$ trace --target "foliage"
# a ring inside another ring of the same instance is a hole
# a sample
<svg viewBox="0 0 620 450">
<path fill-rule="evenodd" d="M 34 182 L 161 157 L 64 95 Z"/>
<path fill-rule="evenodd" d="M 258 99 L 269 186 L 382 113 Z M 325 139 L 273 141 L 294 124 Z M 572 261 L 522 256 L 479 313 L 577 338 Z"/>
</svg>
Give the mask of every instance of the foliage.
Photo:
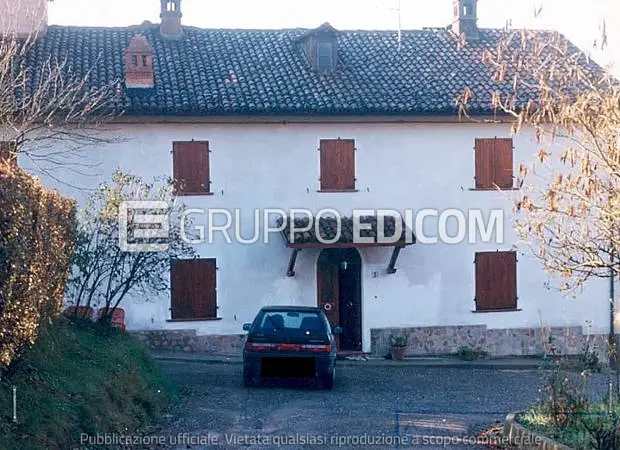
<svg viewBox="0 0 620 450">
<path fill-rule="evenodd" d="M 554 364 L 551 370 L 544 373 L 544 386 L 541 390 L 542 397 L 539 404 L 518 415 L 517 420 L 528 428 L 551 437 L 557 441 L 577 449 L 601 449 L 610 450 L 620 448 L 619 429 L 620 409 L 616 393 L 610 390 L 609 397 L 602 403 L 591 403 L 586 396 L 586 388 L 589 377 L 592 373 L 600 370 L 597 356 L 587 342 L 579 357 L 573 362 L 568 355 L 559 355 L 554 351 Z"/>
<path fill-rule="evenodd" d="M 0 271 L 0 368 L 7 366 L 24 347 L 34 343 L 39 333 L 61 310 L 75 239 L 75 228 L 74 224 L 75 208 L 73 202 L 65 199 L 56 192 L 44 188 L 39 181 L 8 162 L 0 163 Z"/>
<path fill-rule="evenodd" d="M 588 340 L 579 355 L 579 365 L 582 371 L 600 372 L 602 368 L 599 357 L 597 352 L 591 348 L 591 344 Z"/>
<path fill-rule="evenodd" d="M 170 207 L 166 210 L 151 210 L 148 214 L 167 214 L 171 221 L 181 209 L 181 205 L 175 204 L 174 187 L 170 180 L 155 180 L 151 183 L 147 183 L 140 177 L 117 170 L 113 175 L 111 182 L 101 184 L 99 189 L 93 193 L 79 216 L 77 243 L 68 295 L 69 301 L 75 306 L 97 307 L 106 308 L 107 313 L 102 318 L 108 321 L 114 311 L 128 295 L 141 295 L 147 299 L 152 295 L 167 290 L 169 286 L 168 279 L 170 259 L 195 257 L 194 248 L 183 238 L 181 227 L 169 227 L 169 237 L 150 239 L 149 243 L 168 244 L 168 249 L 160 251 L 129 251 L 121 246 L 119 242 L 123 239 L 119 216 L 119 209 L 123 201 L 162 201 Z M 127 220 L 127 236 L 128 242 L 132 241 L 133 233 L 137 230 L 146 230 L 152 224 L 137 224 L 134 219 L 141 214 L 146 214 L 146 210 L 133 209 L 128 211 Z"/>
<path fill-rule="evenodd" d="M 457 351 L 457 355 L 461 360 L 468 361 L 472 361 L 481 359 L 485 358 L 489 353 L 478 346 L 463 345 L 459 347 Z"/>
<path fill-rule="evenodd" d="M 540 411 L 548 416 L 555 427 L 559 429 L 573 426 L 577 423 L 578 415 L 586 411 L 588 404 L 585 395 L 585 384 L 587 376 L 585 372 L 580 373 L 568 372 L 558 368 L 545 375 L 546 385 L 542 392 L 545 397 L 541 400 Z"/>
<path fill-rule="evenodd" d="M 391 347 L 398 348 L 403 348 L 407 346 L 407 342 L 408 342 L 406 335 L 402 334 L 399 334 L 390 336 L 390 343 Z"/>
<path fill-rule="evenodd" d="M 49 448 L 77 448 L 81 434 L 110 433 L 129 434 L 146 423 L 155 420 L 164 408 L 179 397 L 175 387 L 169 383 L 142 343 L 130 335 L 92 322 L 74 323 L 61 316 L 49 329 L 42 333 L 36 344 L 11 366 L 8 376 L 0 380 L 0 448 L 11 450 L 31 450 Z M 12 423 L 12 386 L 17 388 L 17 424 Z"/>
</svg>

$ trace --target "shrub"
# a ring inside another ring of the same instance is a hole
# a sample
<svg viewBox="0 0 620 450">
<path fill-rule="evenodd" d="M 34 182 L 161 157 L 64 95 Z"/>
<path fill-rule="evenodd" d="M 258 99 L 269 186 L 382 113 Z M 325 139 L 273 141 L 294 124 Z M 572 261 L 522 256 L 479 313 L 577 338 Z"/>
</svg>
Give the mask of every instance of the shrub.
<svg viewBox="0 0 620 450">
<path fill-rule="evenodd" d="M 46 189 L 38 180 L 9 162 L 0 162 L 0 369 L 7 367 L 23 348 L 34 343 L 41 328 L 50 323 L 51 319 L 60 314 L 75 241 L 75 206 L 73 202 L 62 197 L 55 191 Z"/>
<path fill-rule="evenodd" d="M 473 361 L 484 358 L 489 354 L 479 347 L 475 347 L 466 345 L 460 347 L 457 351 L 457 355 L 461 360 L 468 361 Z"/>
<path fill-rule="evenodd" d="M 399 335 L 394 335 L 390 336 L 390 343 L 391 347 L 398 348 L 403 348 L 407 347 L 407 341 L 408 343 L 407 337 L 403 334 L 397 334 Z"/>
</svg>

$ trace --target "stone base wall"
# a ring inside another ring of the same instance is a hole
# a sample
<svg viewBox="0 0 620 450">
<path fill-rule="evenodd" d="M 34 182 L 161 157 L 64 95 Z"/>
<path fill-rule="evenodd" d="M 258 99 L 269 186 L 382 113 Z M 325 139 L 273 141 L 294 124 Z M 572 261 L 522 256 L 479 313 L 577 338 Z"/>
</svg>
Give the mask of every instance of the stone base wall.
<svg viewBox="0 0 620 450">
<path fill-rule="evenodd" d="M 515 356 L 542 356 L 552 354 L 552 343 L 558 354 L 577 355 L 582 351 L 589 339 L 591 349 L 597 352 L 601 361 L 606 361 L 608 352 L 607 335 L 592 335 L 588 337 L 582 333 L 581 327 L 551 328 L 489 329 L 483 325 L 468 326 L 423 327 L 371 329 L 371 355 L 379 357 L 385 357 L 390 351 L 390 336 L 401 333 L 409 338 L 405 356 L 438 356 L 455 354 L 461 346 L 477 347 L 487 352 L 490 357 Z M 154 330 L 133 332 L 135 336 L 153 349 L 209 354 L 223 356 L 241 356 L 246 337 L 246 334 L 230 335 L 197 335 L 196 330 Z"/>
<path fill-rule="evenodd" d="M 221 356 L 241 356 L 245 342 L 246 334 L 232 335 L 197 335 L 196 330 L 156 330 L 154 331 L 139 331 L 133 333 L 136 337 L 145 343 L 149 348 L 161 350 L 179 351 L 191 353 L 202 353 Z"/>
<path fill-rule="evenodd" d="M 608 352 L 607 335 L 592 335 L 588 337 L 582 333 L 582 327 L 551 328 L 489 329 L 484 325 L 466 326 L 426 327 L 371 329 L 371 353 L 376 356 L 382 357 L 388 354 L 390 350 L 390 336 L 402 333 L 408 338 L 408 344 L 406 350 L 406 356 L 434 356 L 455 354 L 461 346 L 477 347 L 487 352 L 490 357 L 513 356 L 542 356 L 551 354 L 554 346 L 557 354 L 574 355 L 581 353 L 589 339 L 591 349 L 598 353 L 601 360 L 606 361 Z"/>
</svg>

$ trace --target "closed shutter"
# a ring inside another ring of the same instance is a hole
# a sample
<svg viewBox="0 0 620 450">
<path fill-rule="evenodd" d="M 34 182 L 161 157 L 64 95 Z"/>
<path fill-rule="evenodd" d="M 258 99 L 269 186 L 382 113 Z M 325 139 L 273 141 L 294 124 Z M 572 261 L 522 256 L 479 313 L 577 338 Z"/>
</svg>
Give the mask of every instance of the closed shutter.
<svg viewBox="0 0 620 450">
<path fill-rule="evenodd" d="M 213 318 L 217 318 L 217 292 L 216 259 L 192 259 L 190 260 L 174 260 L 171 264 L 171 315 L 173 320 L 189 320 Z"/>
<path fill-rule="evenodd" d="M 496 185 L 501 189 L 512 189 L 514 185 L 513 178 L 513 140 L 509 138 L 494 139 L 494 147 L 495 167 L 494 180 Z"/>
<path fill-rule="evenodd" d="M 320 145 L 320 159 L 321 191 L 348 191 L 355 190 L 355 141 L 348 139 L 332 139 L 328 140 L 321 140 Z"/>
<path fill-rule="evenodd" d="M 476 311 L 492 310 L 504 310 L 517 308 L 517 261 L 516 252 L 485 252 L 476 254 L 475 267 Z"/>
<path fill-rule="evenodd" d="M 476 189 L 513 189 L 513 140 L 510 138 L 475 139 L 475 183 Z"/>
<path fill-rule="evenodd" d="M 210 174 L 209 145 L 207 141 L 191 141 L 187 142 L 173 142 L 173 175 L 179 194 L 201 194 L 210 193 Z"/>
</svg>

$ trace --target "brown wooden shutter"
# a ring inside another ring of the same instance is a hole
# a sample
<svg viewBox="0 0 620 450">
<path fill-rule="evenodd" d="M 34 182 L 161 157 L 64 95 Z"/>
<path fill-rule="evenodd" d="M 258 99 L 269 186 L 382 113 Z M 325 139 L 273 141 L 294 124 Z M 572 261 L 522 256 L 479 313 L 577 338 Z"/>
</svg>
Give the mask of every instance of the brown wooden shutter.
<svg viewBox="0 0 620 450">
<path fill-rule="evenodd" d="M 475 261 L 476 310 L 480 311 L 489 310 L 496 310 L 517 309 L 517 261 L 516 252 L 484 252 L 482 253 L 477 253 Z"/>
<path fill-rule="evenodd" d="M 494 173 L 495 184 L 501 189 L 512 189 L 514 185 L 513 178 L 513 140 L 510 138 L 502 138 L 500 139 L 494 139 L 495 175 Z"/>
<path fill-rule="evenodd" d="M 493 139 L 475 139 L 475 182 L 476 189 L 513 189 L 513 140 L 510 138 L 495 138 Z"/>
<path fill-rule="evenodd" d="M 350 139 L 328 139 L 330 140 L 320 140 L 321 191 L 342 191 L 355 190 L 355 141 Z"/>
<path fill-rule="evenodd" d="M 209 152 L 209 146 L 207 141 L 191 141 L 187 142 L 173 142 L 173 176 L 178 187 L 179 193 L 186 194 L 199 194 L 210 193 L 210 175 Z"/>
<path fill-rule="evenodd" d="M 493 144 L 492 140 L 486 139 L 475 139 L 475 185 L 476 189 L 488 189 L 492 187 L 493 171 Z"/>
<path fill-rule="evenodd" d="M 188 270 L 188 264 L 184 261 L 171 261 L 171 318 L 175 320 L 192 318 L 190 308 L 190 298 L 188 288 L 189 284 L 187 280 Z"/>
<path fill-rule="evenodd" d="M 193 305 L 196 317 L 213 318 L 217 317 L 217 286 L 216 263 L 216 259 L 202 259 L 196 261 L 194 273 L 195 279 L 195 300 Z"/>
<path fill-rule="evenodd" d="M 177 260 L 171 262 L 171 308 L 173 320 L 217 318 L 217 292 L 216 259 L 192 259 L 190 260 Z"/>
</svg>

